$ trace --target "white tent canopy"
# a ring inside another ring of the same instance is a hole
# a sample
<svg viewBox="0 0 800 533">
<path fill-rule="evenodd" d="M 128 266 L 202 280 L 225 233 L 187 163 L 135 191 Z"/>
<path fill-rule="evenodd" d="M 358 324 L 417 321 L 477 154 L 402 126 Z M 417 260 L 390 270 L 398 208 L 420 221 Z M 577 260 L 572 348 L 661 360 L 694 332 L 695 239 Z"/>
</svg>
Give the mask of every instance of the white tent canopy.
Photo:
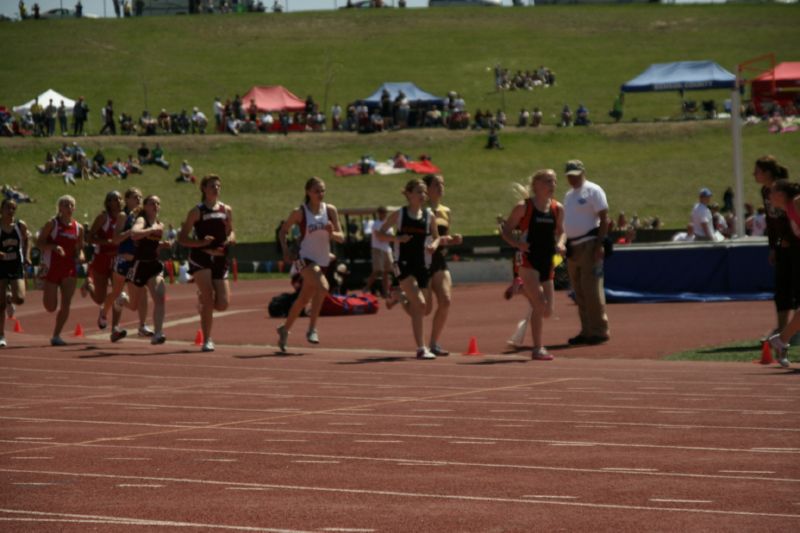
<svg viewBox="0 0 800 533">
<path fill-rule="evenodd" d="M 47 107 L 51 98 L 55 107 L 59 107 L 62 100 L 63 100 L 65 107 L 68 112 L 71 112 L 76 102 L 52 89 L 49 89 L 38 96 L 38 102 L 43 108 Z M 21 105 L 13 107 L 13 111 L 16 113 L 21 114 L 27 113 L 34 104 L 37 99 L 33 99 Z"/>
</svg>

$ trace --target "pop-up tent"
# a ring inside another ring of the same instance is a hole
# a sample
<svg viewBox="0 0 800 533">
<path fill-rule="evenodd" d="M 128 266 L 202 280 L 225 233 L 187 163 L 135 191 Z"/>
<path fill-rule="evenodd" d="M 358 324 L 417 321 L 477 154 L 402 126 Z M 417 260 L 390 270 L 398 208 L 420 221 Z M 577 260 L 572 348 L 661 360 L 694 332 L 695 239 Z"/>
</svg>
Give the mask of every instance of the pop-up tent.
<svg viewBox="0 0 800 533">
<path fill-rule="evenodd" d="M 369 107 L 379 106 L 384 89 L 388 91 L 393 101 L 402 90 L 410 104 L 420 103 L 430 105 L 443 105 L 444 99 L 440 97 L 433 95 L 421 89 L 411 82 L 386 82 L 381 85 L 373 94 L 357 102 L 364 103 Z"/>
<path fill-rule="evenodd" d="M 680 91 L 692 90 L 731 89 L 732 110 L 739 110 L 741 106 L 741 96 L 738 89 L 737 77 L 712 61 L 682 61 L 670 63 L 653 64 L 640 75 L 621 86 L 622 92 Z M 735 213 L 744 213 L 744 197 L 741 137 L 741 114 L 733 111 L 731 119 L 734 169 L 735 201 Z M 736 219 L 736 234 L 744 237 L 744 217 L 739 215 Z"/>
<path fill-rule="evenodd" d="M 678 62 L 654 64 L 637 77 L 622 85 L 621 92 L 641 92 L 664 91 L 722 89 L 730 89 L 734 87 L 736 82 L 736 76 L 712 61 L 682 61 Z"/>
<path fill-rule="evenodd" d="M 305 102 L 292 93 L 283 86 L 254 86 L 241 98 L 244 109 L 248 109 L 250 105 L 251 99 L 255 101 L 257 107 L 260 112 L 274 112 L 285 111 L 292 112 L 305 110 Z"/>
<path fill-rule="evenodd" d="M 63 95 L 52 89 L 49 89 L 37 97 L 39 105 L 45 108 L 49 105 L 49 101 L 52 99 L 53 103 L 56 107 L 60 106 L 61 101 L 63 101 L 67 111 L 71 112 L 75 105 L 75 101 Z M 13 107 L 14 113 L 23 114 L 27 113 L 34 104 L 36 99 L 33 99 L 21 105 Z"/>
<path fill-rule="evenodd" d="M 752 81 L 751 90 L 752 101 L 758 114 L 762 114 L 767 111 L 765 104 L 775 103 L 784 106 L 794 101 L 800 94 L 800 62 L 784 62 L 761 74 Z"/>
</svg>

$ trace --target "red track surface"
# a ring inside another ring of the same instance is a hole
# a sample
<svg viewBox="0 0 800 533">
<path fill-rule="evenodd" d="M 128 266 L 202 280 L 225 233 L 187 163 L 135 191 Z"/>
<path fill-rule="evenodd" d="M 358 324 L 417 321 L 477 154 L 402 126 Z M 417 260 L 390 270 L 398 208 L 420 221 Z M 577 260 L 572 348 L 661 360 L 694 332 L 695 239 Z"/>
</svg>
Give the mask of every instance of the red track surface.
<svg viewBox="0 0 800 533">
<path fill-rule="evenodd" d="M 742 363 L 690 363 L 657 361 L 660 355 L 696 346 L 757 337 L 771 326 L 771 303 L 624 305 L 610 307 L 613 341 L 601 347 L 557 350 L 554 362 L 534 362 L 521 355 L 503 355 L 505 342 L 523 311 L 523 301 L 503 302 L 501 286 L 458 286 L 444 345 L 463 351 L 474 334 L 486 356 L 414 360 L 409 321 L 398 309 L 368 317 L 322 318 L 319 329 L 323 344 L 312 349 L 302 340 L 305 323 L 301 321 L 290 339 L 290 356 L 275 355 L 275 320 L 266 319 L 265 304 L 285 283 L 252 282 L 237 284 L 230 313 L 215 320 L 216 353 L 202 355 L 191 343 L 198 327 L 193 287 L 169 287 L 167 344 L 155 348 L 135 338 L 112 344 L 92 326 L 97 312 L 86 300 L 77 300 L 68 331 L 79 321 L 88 336 L 60 349 L 48 346 L 52 318 L 43 312 L 37 291 L 18 312 L 25 334 L 6 334 L 10 344 L 0 355 L 0 531 L 337 531 L 341 532 L 638 531 L 791 531 L 800 529 L 800 418 L 796 413 L 800 374 L 782 369 Z M 546 341 L 555 346 L 577 331 L 577 310 L 565 300 L 558 301 L 557 318 L 546 323 Z"/>
</svg>

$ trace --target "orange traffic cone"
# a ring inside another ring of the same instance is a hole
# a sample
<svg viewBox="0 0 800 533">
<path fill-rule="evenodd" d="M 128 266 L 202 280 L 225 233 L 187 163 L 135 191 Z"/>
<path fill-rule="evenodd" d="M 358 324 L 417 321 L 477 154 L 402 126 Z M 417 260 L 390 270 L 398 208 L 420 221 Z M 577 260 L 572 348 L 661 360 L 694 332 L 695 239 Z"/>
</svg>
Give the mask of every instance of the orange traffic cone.
<svg viewBox="0 0 800 533">
<path fill-rule="evenodd" d="M 467 351 L 462 355 L 483 355 L 478 348 L 476 337 L 472 336 L 470 339 Z"/>
<path fill-rule="evenodd" d="M 15 324 L 13 329 L 14 333 L 23 333 L 23 329 L 19 320 L 20 319 L 15 319 Z"/>
<path fill-rule="evenodd" d="M 76 326 L 73 336 L 76 337 L 83 338 L 84 336 L 84 332 L 82 327 L 80 323 L 79 322 Z"/>
<path fill-rule="evenodd" d="M 204 343 L 204 337 L 203 333 L 201 329 L 198 329 L 196 335 L 194 343 L 195 346 L 202 346 Z"/>
<path fill-rule="evenodd" d="M 760 361 L 754 361 L 764 365 L 769 365 L 773 363 L 772 353 L 771 352 L 771 346 L 768 340 L 761 343 L 762 344 L 761 357 Z"/>
</svg>

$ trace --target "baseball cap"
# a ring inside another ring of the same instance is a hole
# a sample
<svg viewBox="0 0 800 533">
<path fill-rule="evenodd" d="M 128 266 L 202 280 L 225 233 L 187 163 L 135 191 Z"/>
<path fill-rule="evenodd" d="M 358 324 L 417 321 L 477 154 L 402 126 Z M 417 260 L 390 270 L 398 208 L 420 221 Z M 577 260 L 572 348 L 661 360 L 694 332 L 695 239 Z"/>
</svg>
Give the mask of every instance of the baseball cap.
<svg viewBox="0 0 800 533">
<path fill-rule="evenodd" d="M 699 194 L 700 197 L 709 197 L 713 196 L 713 195 L 710 189 L 703 187 L 705 188 L 700 189 Z"/>
<path fill-rule="evenodd" d="M 565 173 L 568 175 L 576 175 L 583 174 L 585 170 L 584 164 L 580 160 L 574 159 L 576 160 L 571 160 L 567 161 L 565 169 Z"/>
</svg>

